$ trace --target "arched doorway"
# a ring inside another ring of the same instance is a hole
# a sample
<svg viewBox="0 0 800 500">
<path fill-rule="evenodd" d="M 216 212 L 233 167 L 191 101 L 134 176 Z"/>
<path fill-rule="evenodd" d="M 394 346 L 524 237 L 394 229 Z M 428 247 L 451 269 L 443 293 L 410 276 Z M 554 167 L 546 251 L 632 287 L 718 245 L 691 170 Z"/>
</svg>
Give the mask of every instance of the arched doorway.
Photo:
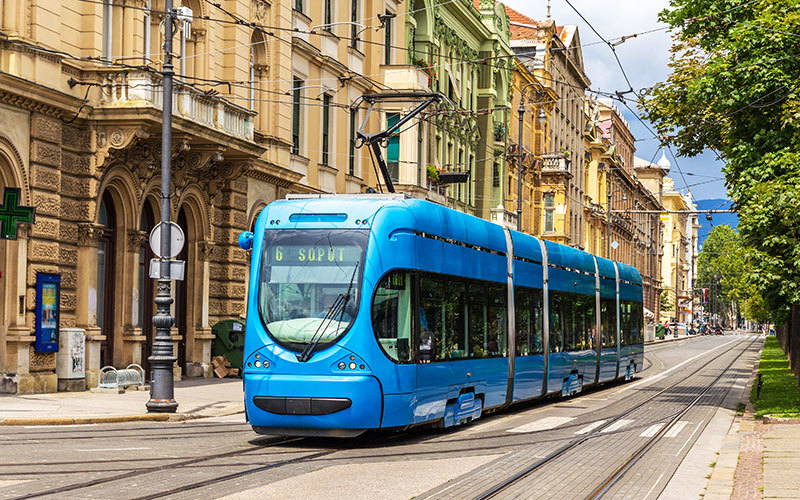
<svg viewBox="0 0 800 500">
<path fill-rule="evenodd" d="M 149 358 L 152 353 L 152 347 L 154 332 L 153 322 L 152 318 L 154 314 L 154 291 L 155 283 L 149 276 L 149 263 L 154 256 L 149 244 L 149 234 L 155 224 L 155 216 L 152 203 L 145 199 L 140 217 L 139 228 L 145 235 L 139 248 L 138 269 L 138 310 L 139 326 L 142 330 L 142 334 L 146 339 L 142 351 L 142 365 L 148 377 L 150 372 L 150 365 Z"/>
<path fill-rule="evenodd" d="M 103 366 L 112 365 L 114 354 L 114 315 L 116 232 L 116 215 L 110 194 L 106 191 L 102 198 L 98 214 L 98 222 L 102 227 L 102 233 L 98 241 L 97 270 L 97 325 L 105 339 L 101 344 L 101 350 L 100 359 Z"/>
</svg>

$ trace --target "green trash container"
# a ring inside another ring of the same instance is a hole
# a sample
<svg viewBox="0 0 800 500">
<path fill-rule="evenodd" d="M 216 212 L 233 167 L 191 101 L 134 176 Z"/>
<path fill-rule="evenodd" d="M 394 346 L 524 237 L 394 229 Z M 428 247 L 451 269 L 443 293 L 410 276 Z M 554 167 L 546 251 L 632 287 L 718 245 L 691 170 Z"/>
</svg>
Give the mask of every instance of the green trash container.
<svg viewBox="0 0 800 500">
<path fill-rule="evenodd" d="M 656 338 L 661 339 L 665 338 L 667 331 L 663 324 L 659 323 L 656 325 L 656 329 L 655 334 Z"/>
<path fill-rule="evenodd" d="M 223 355 L 226 358 L 232 367 L 242 369 L 243 365 L 243 359 L 245 332 L 245 327 L 243 322 L 239 320 L 224 320 L 215 324 L 212 328 L 212 332 L 215 336 L 212 349 L 212 357 Z"/>
</svg>

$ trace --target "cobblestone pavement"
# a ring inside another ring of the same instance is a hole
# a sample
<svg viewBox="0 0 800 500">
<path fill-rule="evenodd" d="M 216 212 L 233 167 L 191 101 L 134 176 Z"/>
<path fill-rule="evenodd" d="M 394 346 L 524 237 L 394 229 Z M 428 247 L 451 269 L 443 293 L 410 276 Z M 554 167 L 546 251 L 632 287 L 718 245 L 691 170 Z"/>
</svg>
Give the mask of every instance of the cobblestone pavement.
<svg viewBox="0 0 800 500">
<path fill-rule="evenodd" d="M 730 500 L 762 500 L 763 480 L 762 465 L 764 445 L 764 425 L 749 417 L 740 424 L 739 431 L 741 435 L 738 464 L 736 468 L 733 493 Z"/>
<path fill-rule="evenodd" d="M 21 498 L 97 499 L 192 498 L 370 498 L 468 498 L 577 438 L 588 437 L 579 450 L 567 452 L 499 498 L 567 498 L 585 495 L 623 461 L 716 375 L 752 339 L 743 337 L 699 338 L 659 348 L 652 362 L 651 378 L 592 391 L 579 397 L 523 405 L 508 412 L 489 416 L 467 427 L 447 430 L 425 429 L 402 433 L 373 433 L 351 440 L 287 438 L 255 435 L 240 415 L 200 421 L 57 427 L 21 427 L 0 429 L 0 451 L 5 460 L 0 472 L 0 499 Z M 682 416 L 653 449 L 653 456 L 632 467 L 609 497 L 655 498 L 722 399 L 736 370 L 732 370 L 691 411 Z M 649 402 L 649 398 L 678 381 L 682 383 Z M 604 423 L 625 412 L 629 414 L 603 428 Z"/>
</svg>

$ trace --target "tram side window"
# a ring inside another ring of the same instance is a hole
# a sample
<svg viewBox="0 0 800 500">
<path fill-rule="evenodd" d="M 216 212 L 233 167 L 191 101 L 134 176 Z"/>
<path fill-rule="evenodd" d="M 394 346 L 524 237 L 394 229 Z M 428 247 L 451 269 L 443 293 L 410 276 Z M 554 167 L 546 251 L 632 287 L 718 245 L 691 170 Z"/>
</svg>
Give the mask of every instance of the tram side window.
<svg viewBox="0 0 800 500">
<path fill-rule="evenodd" d="M 411 347 L 413 291 L 413 278 L 409 272 L 401 271 L 394 271 L 383 277 L 376 288 L 372 306 L 372 317 L 373 329 L 384 352 L 392 359 L 401 363 L 407 363 L 411 361 L 412 353 Z"/>
<path fill-rule="evenodd" d="M 581 343 L 577 346 L 578 350 L 589 350 L 594 348 L 593 341 L 596 329 L 596 312 L 595 296 L 582 295 L 578 295 L 576 299 L 577 303 L 575 310 L 580 322 L 580 326 L 577 330 L 576 341 Z"/>
<path fill-rule="evenodd" d="M 643 315 L 642 304 L 639 302 L 626 300 L 621 302 L 621 308 L 623 312 L 621 319 L 623 323 L 623 331 L 626 335 L 624 345 L 628 345 L 639 344 L 643 342 Z"/>
<path fill-rule="evenodd" d="M 507 335 L 507 311 L 506 307 L 507 297 L 507 290 L 505 287 L 489 286 L 489 328 L 487 342 L 487 351 L 489 357 L 501 357 L 506 355 L 507 349 L 506 345 Z"/>
<path fill-rule="evenodd" d="M 469 330 L 468 356 L 471 358 L 481 358 L 488 357 L 488 341 L 487 337 L 488 331 L 488 311 L 486 293 L 486 287 L 482 285 L 472 284 L 469 288 L 468 322 Z"/>
<path fill-rule="evenodd" d="M 601 316 L 602 338 L 602 348 L 611 348 L 616 347 L 616 301 L 612 299 L 601 298 Z"/>
<path fill-rule="evenodd" d="M 533 330 L 534 325 L 533 320 L 533 295 L 531 290 L 516 286 L 514 295 L 515 301 L 515 310 L 516 332 L 515 350 L 516 356 L 523 356 L 531 354 L 531 339 L 534 335 Z"/>
<path fill-rule="evenodd" d="M 564 336 L 564 325 L 562 315 L 562 293 L 554 291 L 550 293 L 550 301 L 549 308 L 550 316 L 549 349 L 551 353 L 563 352 L 564 348 L 563 342 Z"/>
<path fill-rule="evenodd" d="M 459 359 L 467 356 L 466 348 L 466 309 L 467 305 L 466 294 L 466 284 L 449 280 L 447 284 L 447 294 L 445 300 L 445 336 L 442 355 L 435 359 Z"/>
<path fill-rule="evenodd" d="M 420 333 L 418 349 L 420 362 L 425 363 L 435 359 L 442 359 L 444 336 L 444 284 L 442 280 L 423 276 L 420 280 L 420 298 L 419 315 Z"/>
<path fill-rule="evenodd" d="M 620 306 L 621 345 L 626 346 L 632 344 L 631 333 L 632 322 L 631 313 L 631 303 L 628 301 L 621 301 Z"/>
</svg>

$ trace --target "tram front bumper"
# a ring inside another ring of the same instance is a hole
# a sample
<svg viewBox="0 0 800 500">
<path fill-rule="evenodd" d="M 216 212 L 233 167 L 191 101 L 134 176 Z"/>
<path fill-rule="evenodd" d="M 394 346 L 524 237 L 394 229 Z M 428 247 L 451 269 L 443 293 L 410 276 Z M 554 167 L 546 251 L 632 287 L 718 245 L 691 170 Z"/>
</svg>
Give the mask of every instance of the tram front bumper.
<svg viewBox="0 0 800 500">
<path fill-rule="evenodd" d="M 246 374 L 244 375 L 245 401 L 250 422 L 257 431 L 265 433 L 304 435 L 318 435 L 324 430 L 366 430 L 380 427 L 382 413 L 382 390 L 376 377 L 366 375 L 340 376 L 261 374 Z"/>
</svg>

